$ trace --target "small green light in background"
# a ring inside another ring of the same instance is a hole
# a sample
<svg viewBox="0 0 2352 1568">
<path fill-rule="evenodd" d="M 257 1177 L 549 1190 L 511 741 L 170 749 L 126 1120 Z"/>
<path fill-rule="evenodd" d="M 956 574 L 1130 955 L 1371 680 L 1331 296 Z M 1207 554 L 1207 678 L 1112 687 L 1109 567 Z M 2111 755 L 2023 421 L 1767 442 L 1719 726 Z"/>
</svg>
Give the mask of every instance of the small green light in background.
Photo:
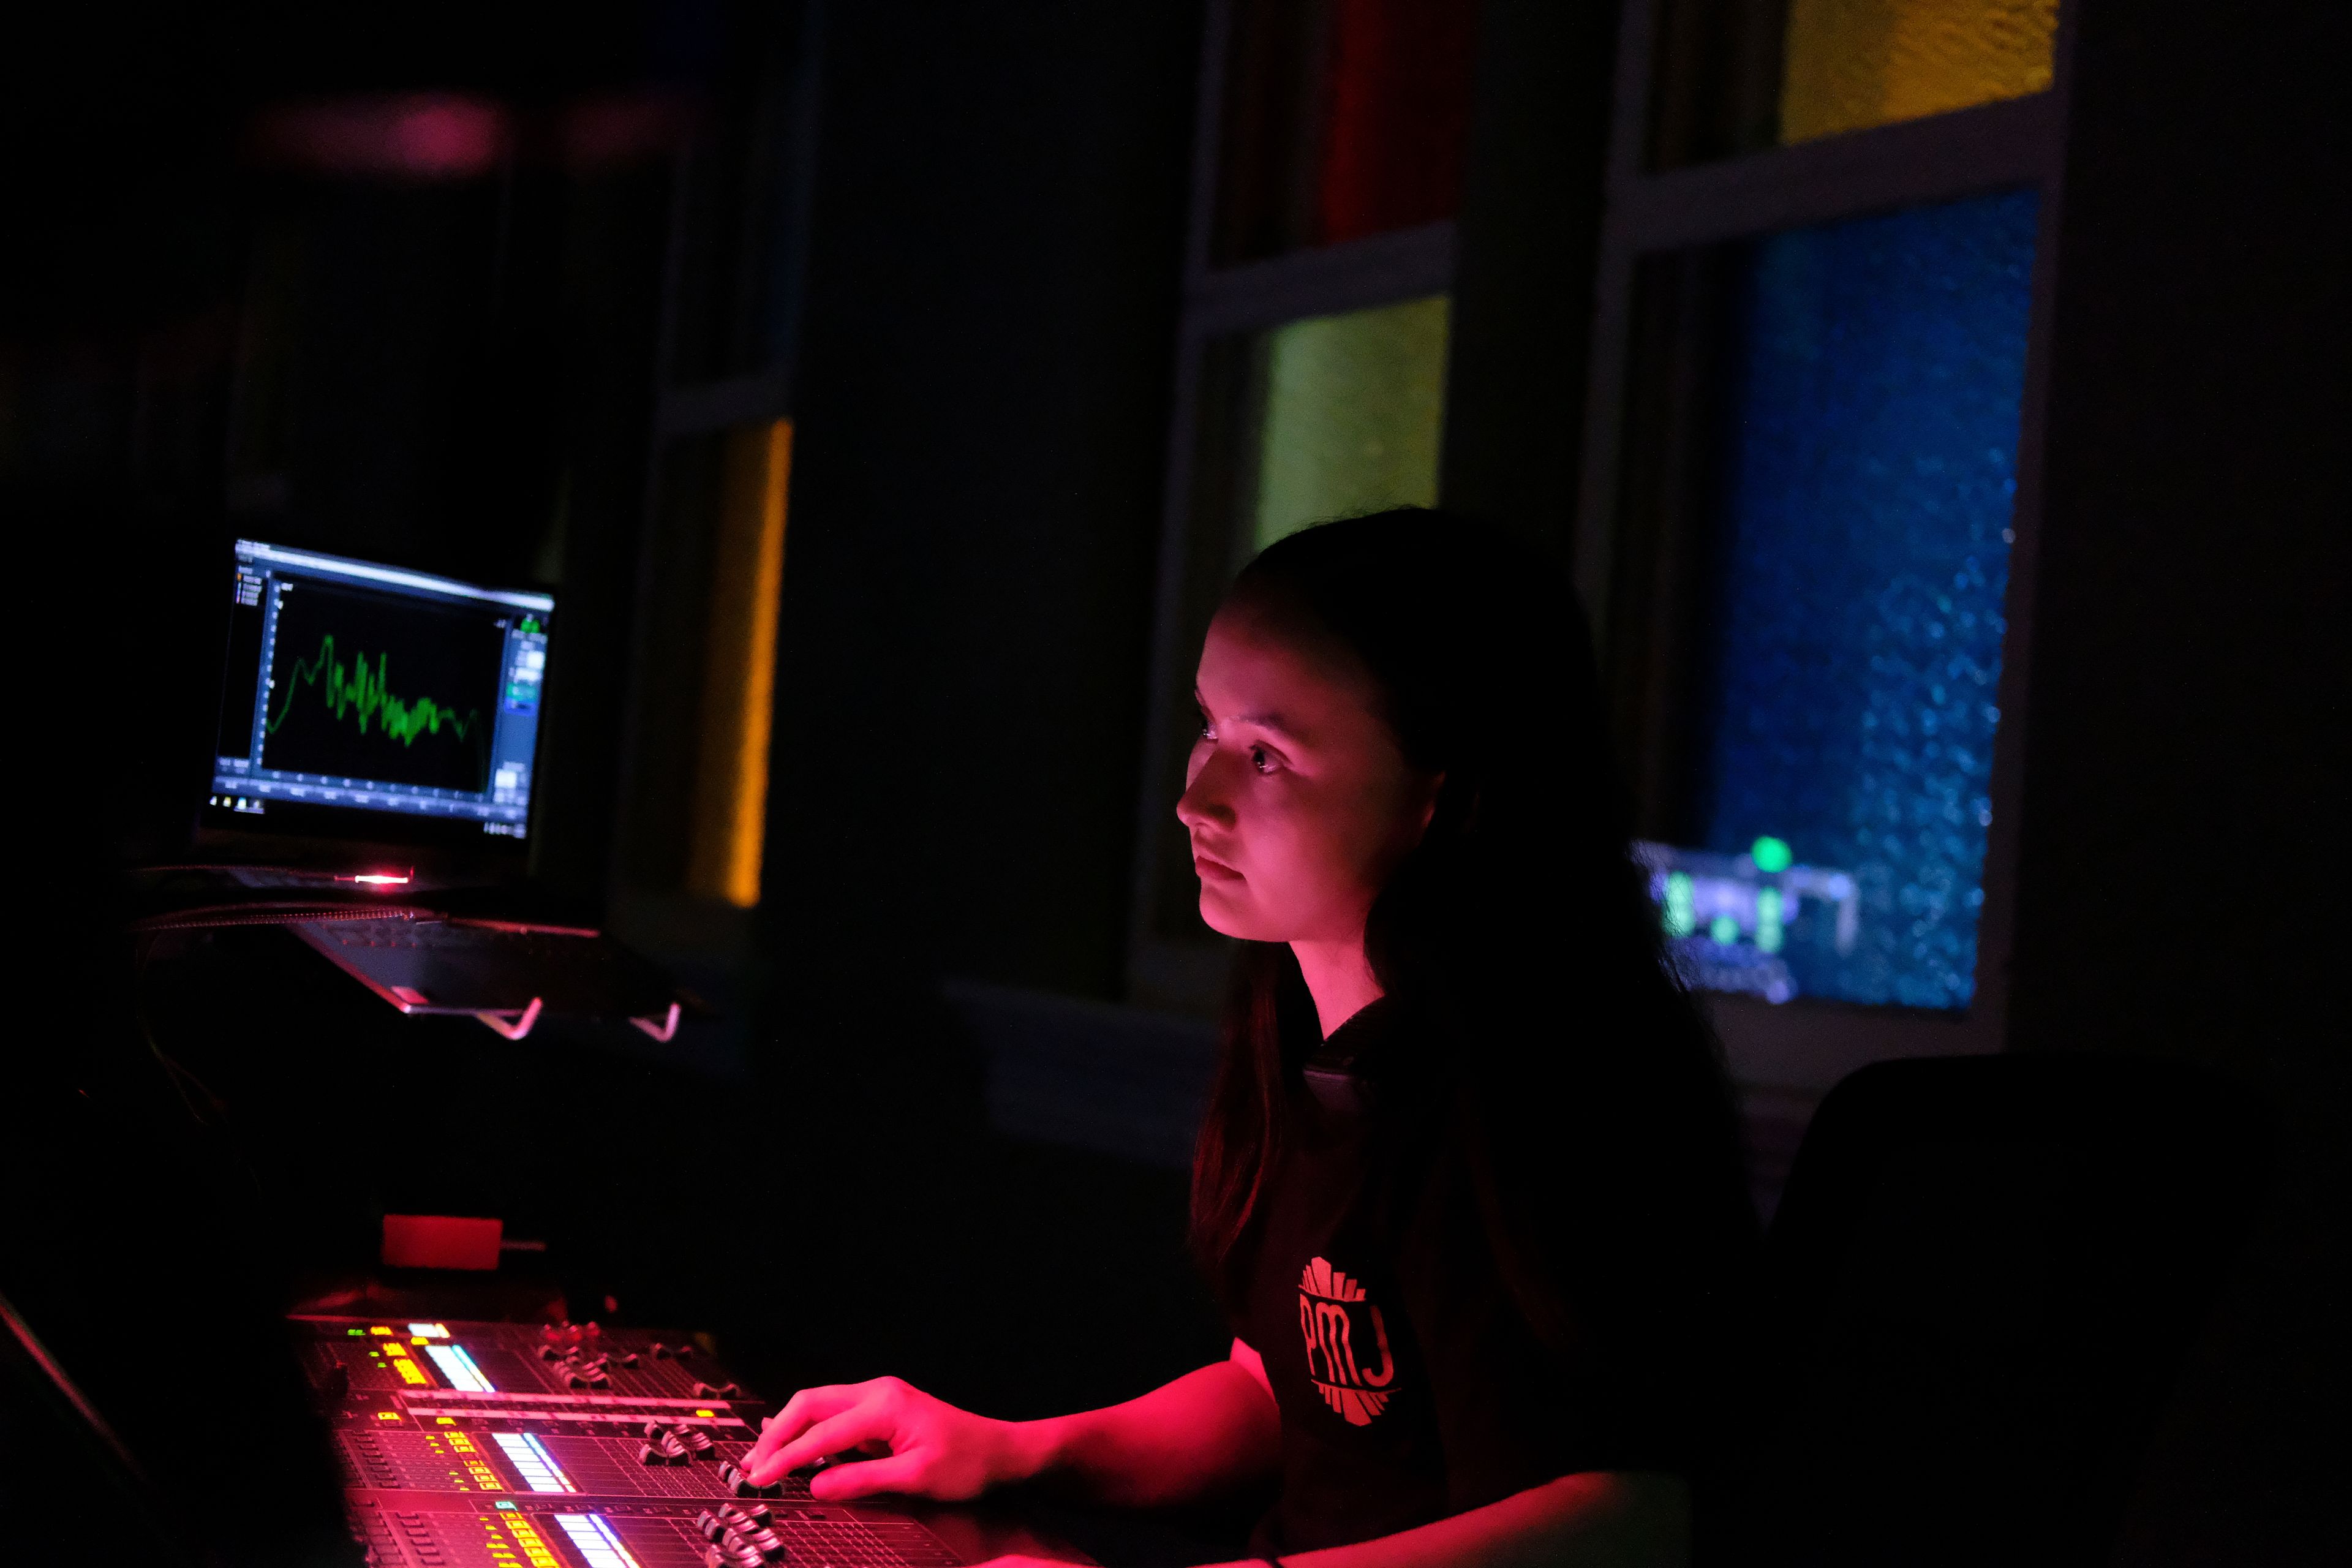
<svg viewBox="0 0 2352 1568">
<path fill-rule="evenodd" d="M 1670 872 L 1666 878 L 1663 913 L 1664 931 L 1669 938 L 1681 938 L 1691 934 L 1696 925 L 1694 881 L 1690 875 L 1684 872 Z"/>
<path fill-rule="evenodd" d="M 1716 943 L 1722 945 L 1733 945 L 1738 941 L 1740 931 L 1738 921 L 1730 914 L 1718 914 L 1709 927 L 1709 935 Z"/>
<path fill-rule="evenodd" d="M 1757 838 L 1749 853 L 1758 870 L 1767 874 L 1775 874 L 1787 870 L 1793 861 L 1791 849 L 1786 842 L 1777 837 L 1768 836 Z"/>
<path fill-rule="evenodd" d="M 1783 896 L 1778 888 L 1766 887 L 1759 891 L 1757 902 L 1758 925 L 1756 942 L 1759 950 L 1767 953 L 1779 952 L 1784 942 Z"/>
</svg>

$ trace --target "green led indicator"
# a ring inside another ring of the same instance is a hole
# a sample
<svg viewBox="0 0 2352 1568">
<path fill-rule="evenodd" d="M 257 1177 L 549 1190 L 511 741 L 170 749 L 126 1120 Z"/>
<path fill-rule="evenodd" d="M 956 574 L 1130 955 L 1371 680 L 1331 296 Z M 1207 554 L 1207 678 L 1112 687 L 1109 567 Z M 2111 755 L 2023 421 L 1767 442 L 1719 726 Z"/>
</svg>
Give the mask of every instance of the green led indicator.
<svg viewBox="0 0 2352 1568">
<path fill-rule="evenodd" d="M 1717 916 L 1710 925 L 1709 935 L 1716 943 L 1727 946 L 1737 943 L 1740 934 L 1739 927 L 1736 919 L 1728 914 L 1721 914 Z"/>
<path fill-rule="evenodd" d="M 1696 926 L 1694 879 L 1686 872 L 1670 872 L 1666 878 L 1663 913 L 1664 933 L 1672 939 L 1690 935 Z"/>
<path fill-rule="evenodd" d="M 352 1328 L 346 1331 L 347 1335 L 354 1337 L 364 1337 L 362 1329 Z"/>
<path fill-rule="evenodd" d="M 1757 902 L 1758 924 L 1756 942 L 1759 949 L 1767 953 L 1778 952 L 1784 942 L 1783 896 L 1779 889 L 1768 887 L 1759 890 Z"/>
<path fill-rule="evenodd" d="M 1787 870 L 1793 862 L 1791 848 L 1783 839 L 1767 836 L 1756 839 L 1749 854 L 1758 870 L 1767 874 L 1775 874 Z"/>
</svg>

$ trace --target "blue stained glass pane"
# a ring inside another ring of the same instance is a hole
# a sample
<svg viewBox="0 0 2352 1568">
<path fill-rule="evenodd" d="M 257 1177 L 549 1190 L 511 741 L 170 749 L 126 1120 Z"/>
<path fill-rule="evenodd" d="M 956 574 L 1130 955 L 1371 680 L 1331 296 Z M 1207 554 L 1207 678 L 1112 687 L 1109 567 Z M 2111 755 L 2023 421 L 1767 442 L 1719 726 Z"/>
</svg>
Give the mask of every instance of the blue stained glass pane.
<svg viewBox="0 0 2352 1568">
<path fill-rule="evenodd" d="M 2027 190 L 1777 235 L 1750 247 L 1742 291 L 1716 605 L 1712 725 L 1701 804 L 1705 849 L 1737 858 L 1767 835 L 1785 845 L 1797 868 L 1776 879 L 1766 951 L 1711 953 L 1727 974 L 1777 958 L 1784 993 L 1948 1010 L 1972 996 L 1986 833 L 2038 196 Z"/>
</svg>

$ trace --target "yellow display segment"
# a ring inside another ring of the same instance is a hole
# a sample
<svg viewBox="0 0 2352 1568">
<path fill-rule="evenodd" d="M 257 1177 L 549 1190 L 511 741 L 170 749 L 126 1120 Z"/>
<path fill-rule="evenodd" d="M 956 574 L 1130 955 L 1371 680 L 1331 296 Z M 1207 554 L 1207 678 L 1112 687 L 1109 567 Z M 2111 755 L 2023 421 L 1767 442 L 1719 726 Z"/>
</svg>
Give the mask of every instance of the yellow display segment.
<svg viewBox="0 0 2352 1568">
<path fill-rule="evenodd" d="M 561 1564 L 545 1542 L 527 1521 L 519 1517 L 509 1516 L 506 1522 L 508 1529 L 533 1568 L 561 1568 Z"/>
<path fill-rule="evenodd" d="M 394 1363 L 404 1384 L 415 1386 L 430 1386 L 430 1379 L 413 1361 L 402 1360 Z"/>
</svg>

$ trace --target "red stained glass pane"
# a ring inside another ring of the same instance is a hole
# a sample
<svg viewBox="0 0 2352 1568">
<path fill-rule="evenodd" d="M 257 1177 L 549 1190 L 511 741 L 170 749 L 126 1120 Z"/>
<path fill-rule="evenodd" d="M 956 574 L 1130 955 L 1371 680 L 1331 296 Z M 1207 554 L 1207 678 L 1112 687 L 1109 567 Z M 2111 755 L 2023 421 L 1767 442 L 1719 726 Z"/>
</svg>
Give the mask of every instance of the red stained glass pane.
<svg viewBox="0 0 2352 1568">
<path fill-rule="evenodd" d="M 1476 19 L 1476 0 L 1242 0 L 1235 7 L 1225 73 L 1213 263 L 1224 266 L 1307 247 L 1340 243 L 1452 217 L 1458 208 L 1467 132 Z"/>
<path fill-rule="evenodd" d="M 1336 243 L 1451 217 L 1458 210 L 1468 118 L 1475 5 L 1437 0 L 1334 0 L 1328 54 L 1327 104 L 1314 240 Z"/>
</svg>

